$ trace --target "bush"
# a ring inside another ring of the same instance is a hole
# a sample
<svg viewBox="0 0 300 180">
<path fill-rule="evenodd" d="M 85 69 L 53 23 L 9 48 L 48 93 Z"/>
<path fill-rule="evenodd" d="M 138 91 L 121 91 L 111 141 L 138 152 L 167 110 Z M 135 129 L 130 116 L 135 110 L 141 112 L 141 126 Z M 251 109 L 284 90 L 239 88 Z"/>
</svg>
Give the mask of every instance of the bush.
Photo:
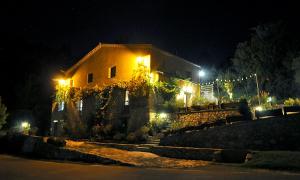
<svg viewBox="0 0 300 180">
<path fill-rule="evenodd" d="M 281 170 L 300 170 L 300 163 L 299 165 L 300 159 L 300 154 L 299 152 L 287 151 L 260 151 L 252 154 L 252 159 L 246 162 L 243 166 L 247 167 L 262 168 L 272 169 Z"/>
<path fill-rule="evenodd" d="M 107 124 L 109 125 L 97 125 L 92 127 L 91 134 L 92 137 L 101 138 L 111 138 L 113 135 L 113 129 L 111 124 Z"/>
<path fill-rule="evenodd" d="M 240 102 L 239 108 L 238 108 L 240 113 L 243 117 L 245 120 L 252 120 L 252 114 L 250 109 L 248 105 L 248 103 L 246 99 L 241 99 Z"/>
<path fill-rule="evenodd" d="M 147 140 L 149 131 L 150 130 L 149 127 L 145 126 L 142 127 L 135 132 L 137 137 L 138 137 L 138 139 L 143 141 L 146 140 Z"/>
<path fill-rule="evenodd" d="M 168 117 L 164 118 L 165 117 L 160 117 L 158 113 L 157 113 L 153 119 L 152 118 L 150 122 L 149 123 L 149 130 L 153 133 L 158 133 L 162 131 L 162 130 L 167 128 L 169 126 L 170 122 Z"/>
<path fill-rule="evenodd" d="M 129 133 L 126 138 L 127 141 L 132 143 L 137 142 L 136 134 L 132 132 L 133 133 Z"/>
<path fill-rule="evenodd" d="M 194 106 L 205 105 L 209 105 L 210 103 L 210 101 L 209 101 L 205 98 L 202 96 L 198 97 L 200 96 L 197 96 L 193 98 L 192 101 L 192 105 Z"/>
<path fill-rule="evenodd" d="M 103 130 L 103 134 L 107 136 L 111 136 L 112 135 L 112 131 L 113 127 L 111 124 L 107 124 L 109 125 L 104 126 Z"/>
<path fill-rule="evenodd" d="M 175 106 L 178 108 L 184 108 L 185 106 L 184 99 L 178 99 L 177 101 L 176 99 Z"/>
<path fill-rule="evenodd" d="M 28 133 L 30 134 L 28 135 L 36 135 L 38 130 L 38 128 L 36 127 L 32 127 L 33 128 L 30 128 Z"/>
<path fill-rule="evenodd" d="M 113 137 L 114 140 L 121 140 L 125 139 L 125 134 L 121 133 L 116 133 Z"/>
<path fill-rule="evenodd" d="M 0 142 L 1 146 L 0 150 L 1 152 L 12 153 L 21 153 L 22 148 L 24 144 L 24 143 L 28 137 L 29 136 L 20 133 L 10 132 L 8 132 L 7 135 L 0 138 Z"/>
<path fill-rule="evenodd" d="M 144 126 L 134 132 L 130 133 L 127 135 L 126 140 L 131 143 L 135 143 L 144 142 L 148 139 L 148 133 L 150 129 L 146 126 Z"/>
<path fill-rule="evenodd" d="M 284 101 L 284 105 L 289 106 L 294 106 L 298 105 L 299 107 L 300 103 L 300 98 L 294 98 L 296 99 L 290 98 Z"/>
<path fill-rule="evenodd" d="M 55 137 L 51 137 L 47 139 L 47 143 L 50 144 L 51 144 L 57 147 L 64 147 L 66 145 L 66 141 L 62 138 Z"/>
</svg>

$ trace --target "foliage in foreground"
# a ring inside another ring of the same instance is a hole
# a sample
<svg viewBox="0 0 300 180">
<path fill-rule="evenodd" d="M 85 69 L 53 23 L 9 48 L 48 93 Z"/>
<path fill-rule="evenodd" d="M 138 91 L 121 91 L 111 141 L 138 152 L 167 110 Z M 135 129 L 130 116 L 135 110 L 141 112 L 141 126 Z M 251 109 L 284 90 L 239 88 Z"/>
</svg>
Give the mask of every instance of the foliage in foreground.
<svg viewBox="0 0 300 180">
<path fill-rule="evenodd" d="M 8 115 L 9 114 L 5 111 L 7 111 L 7 107 L 3 104 L 2 105 L 2 100 L 0 95 L 0 130 L 5 123 L 6 123 L 6 119 Z"/>
<path fill-rule="evenodd" d="M 294 98 L 290 98 L 284 101 L 284 105 L 289 106 L 293 106 L 297 105 L 300 106 L 300 98 L 298 98 L 292 99 Z"/>
</svg>

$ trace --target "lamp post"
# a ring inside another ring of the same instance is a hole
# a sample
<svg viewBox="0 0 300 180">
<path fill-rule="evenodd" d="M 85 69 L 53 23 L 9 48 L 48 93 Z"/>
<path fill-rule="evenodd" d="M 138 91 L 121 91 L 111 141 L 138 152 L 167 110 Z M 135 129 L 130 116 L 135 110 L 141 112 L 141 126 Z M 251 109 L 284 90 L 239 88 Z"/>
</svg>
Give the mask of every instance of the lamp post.
<svg viewBox="0 0 300 180">
<path fill-rule="evenodd" d="M 217 103 L 219 105 L 220 94 L 219 89 L 219 83 L 218 85 L 219 79 L 217 77 L 216 81 L 216 85 L 218 94 Z"/>
<path fill-rule="evenodd" d="M 259 92 L 259 88 L 258 81 L 257 74 L 254 74 L 256 82 L 257 92 L 258 100 L 260 106 L 261 104 L 260 96 Z"/>
<path fill-rule="evenodd" d="M 201 97 L 201 78 L 205 76 L 205 71 L 201 69 L 198 74 L 199 76 L 199 97 Z"/>
</svg>

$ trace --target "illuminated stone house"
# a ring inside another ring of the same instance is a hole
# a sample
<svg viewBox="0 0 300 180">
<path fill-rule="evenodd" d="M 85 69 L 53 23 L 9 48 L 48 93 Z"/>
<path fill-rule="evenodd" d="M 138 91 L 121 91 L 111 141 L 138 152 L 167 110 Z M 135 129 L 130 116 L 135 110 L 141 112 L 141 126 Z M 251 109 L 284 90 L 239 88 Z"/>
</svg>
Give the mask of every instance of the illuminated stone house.
<svg viewBox="0 0 300 180">
<path fill-rule="evenodd" d="M 189 81 L 183 80 L 178 82 L 181 89 L 180 93 L 175 97 L 179 100 L 182 99 L 186 106 L 191 106 L 191 99 L 199 94 L 199 78 L 198 73 L 201 67 L 184 59 L 162 50 L 150 44 L 104 44 L 100 43 L 79 61 L 71 67 L 65 73 L 65 80 L 60 80 L 68 85 L 77 88 L 92 87 L 96 86 L 101 87 L 108 86 L 123 81 L 130 81 L 135 71 L 141 64 L 149 69 L 150 81 L 158 81 L 170 77 L 179 77 L 183 79 L 189 79 Z M 147 123 L 155 114 L 160 112 L 154 112 L 151 92 L 148 97 L 143 103 L 134 103 L 140 105 L 131 106 L 131 102 L 127 91 L 113 91 L 113 99 L 118 102 L 110 106 L 111 111 L 110 116 L 112 123 L 118 126 L 126 126 L 126 132 L 133 131 Z M 62 126 L 65 119 L 64 113 L 68 110 L 66 103 L 55 103 L 52 109 L 51 132 L 58 135 L 58 131 Z M 95 114 L 95 105 L 92 99 L 85 99 L 77 102 L 72 108 L 77 111 L 82 121 L 86 121 Z"/>
</svg>

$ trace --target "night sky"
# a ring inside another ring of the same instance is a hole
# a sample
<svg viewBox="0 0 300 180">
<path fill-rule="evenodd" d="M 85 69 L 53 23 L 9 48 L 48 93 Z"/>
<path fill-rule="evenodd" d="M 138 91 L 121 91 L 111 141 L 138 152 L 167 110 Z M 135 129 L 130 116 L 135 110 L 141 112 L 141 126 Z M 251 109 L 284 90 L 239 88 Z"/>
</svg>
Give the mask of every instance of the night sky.
<svg viewBox="0 0 300 180">
<path fill-rule="evenodd" d="M 212 65 L 223 61 L 232 55 L 238 42 L 248 39 L 251 32 L 251 28 L 261 23 L 280 20 L 286 18 L 291 18 L 298 14 L 292 10 L 297 5 L 284 1 L 277 3 L 273 1 L 216 1 L 212 0 L 208 1 L 147 1 L 141 0 L 125 1 L 101 1 L 97 0 L 73 1 L 32 1 L 11 1 L 7 4 L 1 5 L 1 35 L 8 36 L 18 36 L 31 41 L 41 42 L 49 46 L 65 46 L 71 49 L 72 61 L 76 61 L 94 47 L 100 42 L 107 43 L 150 43 L 184 58 L 199 64 L 207 64 Z"/>
<path fill-rule="evenodd" d="M 23 1 L 11 0 L 7 2 L 1 2 L 0 8 L 0 39 L 1 79 L 2 83 L 1 94 L 7 102 L 17 92 L 9 89 L 19 81 L 24 81 L 26 85 L 26 79 L 21 79 L 36 69 L 42 69 L 47 72 L 49 63 L 60 65 L 55 68 L 67 67 L 77 61 L 99 43 L 149 43 L 200 65 L 209 66 L 216 66 L 228 60 L 233 54 L 238 42 L 248 40 L 252 32 L 251 28 L 263 23 L 284 20 L 298 21 L 297 3 L 285 1 L 280 2 L 270 1 L 217 1 L 213 0 L 205 1 L 191 1 L 187 0 L 175 1 L 149 1 L 139 0 L 125 1 L 109 0 L 103 1 L 97 0 L 65 1 L 33 1 L 29 0 Z M 49 52 L 41 47 L 50 47 L 54 49 L 52 54 L 56 54 L 55 48 L 66 50 L 67 54 L 64 58 L 43 58 Z M 39 61 L 40 56 L 44 61 Z M 45 78 L 45 82 L 50 81 Z"/>
</svg>

